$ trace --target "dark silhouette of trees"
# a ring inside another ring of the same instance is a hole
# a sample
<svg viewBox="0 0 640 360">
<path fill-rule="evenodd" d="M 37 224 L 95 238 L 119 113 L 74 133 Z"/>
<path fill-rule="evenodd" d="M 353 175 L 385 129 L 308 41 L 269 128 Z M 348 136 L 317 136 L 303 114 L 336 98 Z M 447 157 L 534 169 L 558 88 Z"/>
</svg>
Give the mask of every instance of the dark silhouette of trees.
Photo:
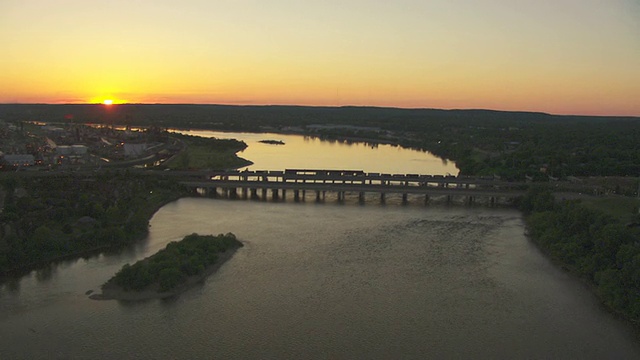
<svg viewBox="0 0 640 360">
<path fill-rule="evenodd" d="M 143 290 L 153 284 L 158 284 L 158 292 L 164 292 L 171 291 L 177 286 L 183 283 L 190 277 L 197 276 L 203 274 L 207 267 L 213 265 L 217 262 L 219 253 L 243 246 L 241 242 L 236 239 L 235 235 L 229 233 L 225 235 L 221 234 L 216 236 L 210 235 L 199 235 L 194 233 L 185 237 L 180 242 L 171 242 L 162 250 L 148 258 L 139 261 L 132 265 L 126 264 L 107 284 L 114 283 L 126 291 L 132 290 L 136 291 Z"/>
</svg>

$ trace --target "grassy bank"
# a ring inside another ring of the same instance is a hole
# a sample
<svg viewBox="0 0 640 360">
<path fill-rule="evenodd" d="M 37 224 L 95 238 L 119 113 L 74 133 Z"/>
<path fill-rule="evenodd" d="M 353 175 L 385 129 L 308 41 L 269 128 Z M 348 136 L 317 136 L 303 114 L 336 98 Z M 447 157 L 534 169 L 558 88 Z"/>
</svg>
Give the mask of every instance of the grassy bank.
<svg viewBox="0 0 640 360">
<path fill-rule="evenodd" d="M 193 136 L 176 134 L 171 135 L 178 138 L 185 144 L 185 149 L 180 153 L 165 163 L 168 168 L 176 170 L 203 169 L 214 169 L 219 170 L 230 169 L 234 169 L 250 165 L 252 162 L 237 156 L 237 152 L 244 150 L 248 146 L 244 142 L 233 139 L 225 139 L 205 138 Z"/>
</svg>

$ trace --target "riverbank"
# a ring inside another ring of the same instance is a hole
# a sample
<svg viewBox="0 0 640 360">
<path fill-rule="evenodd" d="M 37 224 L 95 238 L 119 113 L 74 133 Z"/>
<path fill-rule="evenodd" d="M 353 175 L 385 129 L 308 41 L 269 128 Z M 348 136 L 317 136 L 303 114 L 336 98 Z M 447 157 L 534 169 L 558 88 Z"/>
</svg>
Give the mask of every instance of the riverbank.
<svg viewBox="0 0 640 360">
<path fill-rule="evenodd" d="M 528 232 L 528 236 L 538 249 L 558 267 L 570 273 L 587 285 L 607 310 L 616 317 L 624 319 L 635 328 L 637 334 L 640 323 L 640 285 L 637 281 L 640 271 L 637 260 L 640 255 L 640 247 L 637 242 L 640 234 L 637 229 L 627 226 L 617 217 L 603 211 L 585 206 L 579 201 L 557 201 L 549 188 L 533 187 L 522 200 L 519 207 L 524 214 Z"/>
<path fill-rule="evenodd" d="M 89 293 L 89 298 L 93 300 L 108 300 L 131 301 L 142 301 L 156 299 L 162 299 L 176 296 L 188 290 L 196 285 L 203 282 L 207 277 L 213 274 L 225 263 L 231 258 L 240 247 L 236 247 L 217 254 L 219 259 L 215 263 L 207 267 L 204 272 L 198 275 L 189 277 L 185 282 L 170 291 L 160 292 L 158 282 L 140 291 L 126 291 L 121 287 L 112 282 L 106 283 L 102 288 L 102 293 Z"/>
</svg>

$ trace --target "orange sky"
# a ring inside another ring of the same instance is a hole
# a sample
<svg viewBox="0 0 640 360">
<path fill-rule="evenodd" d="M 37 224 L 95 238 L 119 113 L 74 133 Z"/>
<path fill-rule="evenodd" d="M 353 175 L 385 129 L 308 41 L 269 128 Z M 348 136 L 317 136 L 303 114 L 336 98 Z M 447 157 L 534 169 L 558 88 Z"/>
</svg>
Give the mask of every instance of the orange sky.
<svg viewBox="0 0 640 360">
<path fill-rule="evenodd" d="M 537 111 L 561 114 L 640 115 L 640 2 L 633 0 L 403 0 L 395 1 L 353 0 L 295 1 L 221 0 L 91 1 L 69 0 L 3 0 L 0 9 L 0 102 L 85 103 L 112 99 L 116 102 L 337 105 L 361 105 L 442 108 L 480 108 Z"/>
</svg>

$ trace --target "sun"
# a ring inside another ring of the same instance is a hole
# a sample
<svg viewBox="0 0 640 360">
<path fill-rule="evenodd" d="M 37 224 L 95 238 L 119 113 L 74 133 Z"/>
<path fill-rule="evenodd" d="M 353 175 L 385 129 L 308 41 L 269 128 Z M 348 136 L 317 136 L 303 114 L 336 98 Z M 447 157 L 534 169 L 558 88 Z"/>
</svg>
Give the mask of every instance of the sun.
<svg viewBox="0 0 640 360">
<path fill-rule="evenodd" d="M 113 100 L 109 99 L 107 99 L 103 101 L 103 104 L 106 105 L 111 105 L 113 104 Z"/>
</svg>

